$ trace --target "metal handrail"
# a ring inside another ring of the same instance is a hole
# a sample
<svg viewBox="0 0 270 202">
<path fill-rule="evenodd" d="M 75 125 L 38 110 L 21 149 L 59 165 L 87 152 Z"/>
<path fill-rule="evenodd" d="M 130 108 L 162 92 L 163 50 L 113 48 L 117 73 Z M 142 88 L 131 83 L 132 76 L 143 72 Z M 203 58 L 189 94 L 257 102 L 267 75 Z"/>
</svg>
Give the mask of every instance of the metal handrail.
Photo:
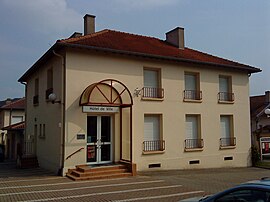
<svg viewBox="0 0 270 202">
<path fill-rule="evenodd" d="M 77 153 L 84 149 L 84 147 L 81 148 L 71 154 L 67 157 L 66 156 L 66 160 L 70 158 Z"/>
<path fill-rule="evenodd" d="M 236 138 L 235 137 L 231 137 L 229 138 L 220 138 L 220 146 L 222 147 L 231 146 L 235 146 L 236 144 Z"/>
<path fill-rule="evenodd" d="M 195 100 L 202 100 L 202 91 L 196 90 L 184 90 L 184 99 Z"/>
<path fill-rule="evenodd" d="M 33 104 L 36 105 L 39 103 L 39 95 L 35 95 L 34 97 L 33 95 Z"/>
<path fill-rule="evenodd" d="M 203 139 L 186 139 L 185 142 L 185 149 L 189 149 L 202 148 L 204 147 L 204 144 Z"/>
<path fill-rule="evenodd" d="M 219 92 L 218 95 L 218 100 L 221 101 L 229 101 L 233 102 L 234 100 L 234 93 L 224 92 Z"/>
<path fill-rule="evenodd" d="M 162 88 L 148 87 L 144 87 L 142 88 L 143 92 L 143 97 L 148 98 L 164 98 L 164 89 Z"/>
<path fill-rule="evenodd" d="M 143 144 L 143 150 L 144 152 L 153 151 L 164 151 L 165 149 L 165 140 L 154 140 L 152 141 L 144 141 Z"/>
</svg>

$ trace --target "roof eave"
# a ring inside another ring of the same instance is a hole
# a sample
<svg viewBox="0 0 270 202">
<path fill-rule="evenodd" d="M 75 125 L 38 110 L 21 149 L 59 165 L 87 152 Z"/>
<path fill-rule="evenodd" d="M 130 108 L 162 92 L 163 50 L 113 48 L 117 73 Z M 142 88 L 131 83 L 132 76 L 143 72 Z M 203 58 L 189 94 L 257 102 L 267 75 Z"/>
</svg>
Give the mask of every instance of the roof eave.
<svg viewBox="0 0 270 202">
<path fill-rule="evenodd" d="M 86 45 L 74 44 L 66 43 L 57 41 L 53 46 L 34 63 L 18 80 L 18 82 L 26 82 L 27 78 L 35 71 L 38 66 L 44 62 L 44 60 L 51 56 L 53 54 L 53 50 L 57 49 L 61 47 L 81 48 L 82 49 L 92 50 L 112 53 L 129 55 L 136 56 L 151 58 L 179 62 L 183 62 L 197 64 L 215 66 L 228 68 L 240 71 L 245 71 L 249 73 L 255 73 L 263 71 L 261 69 L 249 66 L 244 66 L 242 67 L 230 65 L 220 64 L 208 62 L 205 62 L 194 60 L 179 58 L 167 56 L 162 56 L 158 55 L 150 54 L 135 52 L 119 50 L 107 48 L 91 46 Z"/>
<path fill-rule="evenodd" d="M 57 42 L 48 50 L 27 70 L 18 80 L 18 82 L 26 82 L 26 79 L 35 71 L 38 66 L 43 63 L 45 59 L 49 57 L 53 54 L 53 50 L 57 49 L 59 47 L 59 43 Z"/>
<path fill-rule="evenodd" d="M 119 50 L 107 48 L 91 46 L 78 44 L 73 44 L 61 42 L 58 42 L 58 45 L 66 47 L 77 48 L 106 52 L 108 52 L 120 54 L 130 55 L 143 57 L 152 58 L 171 61 L 180 62 L 192 63 L 196 64 L 207 65 L 213 66 L 222 67 L 228 68 L 236 70 L 245 71 L 251 74 L 251 73 L 255 73 L 263 71 L 261 69 L 249 66 L 245 66 L 241 67 L 237 66 L 222 64 L 213 63 L 209 62 L 204 62 L 195 60 L 179 58 L 167 56 L 162 56 L 158 55 L 150 54 L 135 52 Z"/>
</svg>

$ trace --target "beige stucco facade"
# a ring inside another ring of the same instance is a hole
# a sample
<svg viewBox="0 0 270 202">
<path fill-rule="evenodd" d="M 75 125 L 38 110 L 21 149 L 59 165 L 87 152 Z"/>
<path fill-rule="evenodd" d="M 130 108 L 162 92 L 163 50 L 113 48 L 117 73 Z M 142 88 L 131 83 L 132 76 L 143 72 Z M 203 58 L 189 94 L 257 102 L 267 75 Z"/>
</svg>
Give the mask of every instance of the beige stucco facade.
<svg viewBox="0 0 270 202">
<path fill-rule="evenodd" d="M 77 139 L 77 134 L 87 134 L 87 116 L 94 115 L 110 115 L 112 122 L 111 132 L 112 136 L 112 162 L 118 162 L 120 158 L 120 113 L 88 113 L 82 112 L 82 106 L 79 105 L 80 97 L 85 89 L 90 85 L 106 79 L 112 79 L 122 82 L 131 93 L 133 102 L 131 114 L 128 109 L 123 111 L 122 126 L 123 133 L 122 144 L 122 158 L 130 159 L 130 144 L 132 148 L 132 162 L 136 164 L 138 171 L 157 169 L 186 169 L 232 167 L 245 167 L 250 165 L 250 150 L 251 144 L 250 140 L 249 89 L 249 76 L 246 72 L 227 70 L 223 68 L 219 68 L 196 65 L 187 65 L 159 60 L 152 60 L 144 58 L 98 53 L 69 48 L 66 52 L 61 52 L 62 58 L 55 55 L 27 79 L 27 114 L 26 139 L 35 138 L 35 150 L 40 166 L 57 172 L 63 164 L 62 175 L 70 168 L 74 168 L 76 165 L 87 164 L 87 139 Z M 158 114 L 161 118 L 161 136 L 165 143 L 165 150 L 156 152 L 143 152 L 144 130 L 144 116 L 148 114 Z M 144 68 L 156 68 L 161 70 L 161 86 L 164 90 L 164 99 L 142 99 L 142 95 L 136 96 L 133 91 L 137 88 L 141 90 L 144 86 Z M 198 115 L 200 119 L 200 134 L 204 144 L 203 148 L 185 151 L 186 128 L 185 121 L 186 115 Z M 184 78 L 185 72 L 193 72 L 199 74 L 200 86 L 202 93 L 202 100 L 198 102 L 189 102 L 183 101 L 183 92 L 185 88 L 185 82 Z M 220 148 L 220 139 L 221 135 L 220 120 L 220 115 L 231 115 L 233 119 L 233 133 L 236 140 L 236 145 L 232 147 Z M 236 97 L 233 103 L 218 103 L 219 75 L 228 76 L 232 79 L 232 91 Z M 53 91 L 61 102 L 53 104 L 45 99 L 47 72 L 49 68 L 53 68 Z M 34 107 L 33 102 L 35 78 L 39 78 L 39 104 Z M 131 115 L 132 120 L 132 127 L 127 120 Z M 149 168 L 153 164 L 159 164 L 158 168 Z M 129 131 L 131 127 L 132 141 L 129 138 Z M 44 130 L 39 128 L 45 128 L 45 135 L 40 135 Z M 79 151 L 70 157 L 75 151 Z"/>
</svg>

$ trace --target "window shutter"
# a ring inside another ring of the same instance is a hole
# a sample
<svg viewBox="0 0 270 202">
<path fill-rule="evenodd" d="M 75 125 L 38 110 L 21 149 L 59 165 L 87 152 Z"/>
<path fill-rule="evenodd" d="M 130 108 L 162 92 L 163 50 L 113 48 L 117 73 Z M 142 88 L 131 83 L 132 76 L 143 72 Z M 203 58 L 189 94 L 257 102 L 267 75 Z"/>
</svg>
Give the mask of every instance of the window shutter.
<svg viewBox="0 0 270 202">
<path fill-rule="evenodd" d="M 219 79 L 219 91 L 222 92 L 229 92 L 228 83 L 228 78 L 222 77 L 221 77 Z"/>
<path fill-rule="evenodd" d="M 12 116 L 11 120 L 11 124 L 15 124 L 23 121 L 23 116 Z"/>
<path fill-rule="evenodd" d="M 159 121 L 159 117 L 157 116 L 145 116 L 144 119 L 144 141 L 148 141 L 159 140 L 160 138 L 160 134 Z"/>
<path fill-rule="evenodd" d="M 158 72 L 153 70 L 144 70 L 144 87 L 151 87 L 156 88 L 160 87 L 158 85 Z"/>
<path fill-rule="evenodd" d="M 221 138 L 230 138 L 230 117 L 226 116 L 222 116 L 220 117 L 221 127 Z"/>
<path fill-rule="evenodd" d="M 186 116 L 186 138 L 189 139 L 198 139 L 198 128 L 197 117 L 195 116 Z"/>
<path fill-rule="evenodd" d="M 185 90 L 196 90 L 196 77 L 195 75 L 187 74 L 185 76 Z"/>
</svg>

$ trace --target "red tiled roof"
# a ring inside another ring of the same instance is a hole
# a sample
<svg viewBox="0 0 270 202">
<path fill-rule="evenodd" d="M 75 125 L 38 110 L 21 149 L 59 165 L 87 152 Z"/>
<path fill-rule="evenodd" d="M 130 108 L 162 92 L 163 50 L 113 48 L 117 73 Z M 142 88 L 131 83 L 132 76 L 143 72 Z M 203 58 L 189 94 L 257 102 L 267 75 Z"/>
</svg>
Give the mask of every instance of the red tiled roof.
<svg viewBox="0 0 270 202">
<path fill-rule="evenodd" d="M 163 40 L 157 38 L 138 35 L 105 29 L 105 30 L 94 33 L 88 35 L 65 39 L 59 40 L 29 69 L 19 78 L 18 82 L 26 82 L 29 75 L 36 71 L 39 67 L 41 65 L 54 55 L 54 51 L 59 51 L 57 50 L 65 47 L 78 48 L 100 51 L 145 57 L 179 62 L 186 62 L 190 63 L 211 65 L 216 67 L 233 69 L 243 71 L 250 73 L 260 72 L 261 70 L 257 68 L 218 57 L 205 53 L 185 47 L 184 49 L 180 49 L 174 46 Z"/>
<path fill-rule="evenodd" d="M 25 127 L 25 122 L 24 121 L 22 122 L 16 123 L 5 127 L 1 129 L 4 130 L 18 130 L 26 128 Z"/>
<path fill-rule="evenodd" d="M 14 101 L 4 105 L 1 107 L 0 108 L 1 109 L 25 109 L 25 104 L 26 106 L 25 99 L 26 98 L 21 98 L 21 99 Z"/>
<path fill-rule="evenodd" d="M 250 68 L 254 71 L 259 71 L 259 69 L 246 65 L 235 62 L 201 52 L 185 47 L 184 49 L 180 49 L 166 42 L 166 41 L 151 37 L 144 36 L 127 33 L 116 31 L 106 29 L 102 31 L 87 35 L 79 37 L 72 38 L 60 40 L 57 43 L 96 47 L 100 48 L 104 48 L 114 50 L 130 52 L 135 53 L 141 53 L 154 56 L 160 56 L 186 60 L 196 62 L 207 63 L 211 63 L 217 65 L 224 65 L 236 67 L 241 68 Z"/>
<path fill-rule="evenodd" d="M 257 115 L 265 109 L 269 103 L 266 102 L 266 100 L 265 95 L 260 95 L 258 96 L 254 96 L 250 97 L 250 106 L 251 116 L 255 116 Z"/>
</svg>

